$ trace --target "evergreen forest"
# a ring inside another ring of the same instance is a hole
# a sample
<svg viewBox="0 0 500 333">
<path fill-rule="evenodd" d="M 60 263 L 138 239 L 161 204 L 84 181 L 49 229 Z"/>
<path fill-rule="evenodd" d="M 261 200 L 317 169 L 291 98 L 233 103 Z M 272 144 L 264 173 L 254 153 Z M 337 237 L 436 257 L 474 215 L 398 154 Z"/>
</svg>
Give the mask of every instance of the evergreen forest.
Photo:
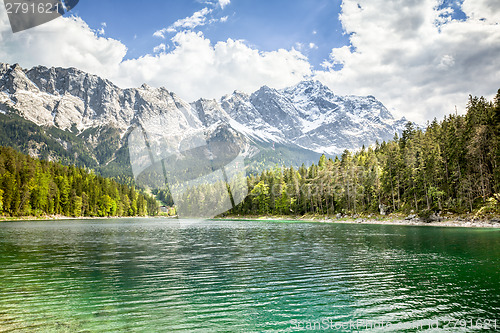
<svg viewBox="0 0 500 333">
<path fill-rule="evenodd" d="M 465 213 L 488 214 L 500 212 L 500 89 L 493 101 L 488 101 L 483 97 L 469 97 L 465 115 L 451 114 L 439 122 L 435 119 L 423 131 L 409 122 L 401 135 L 388 142 L 383 142 L 356 152 L 347 151 L 333 159 L 322 156 L 318 163 L 307 167 L 303 165 L 297 169 L 278 167 L 247 178 L 249 196 L 229 213 L 236 215 L 294 215 L 317 214 L 321 215 L 400 212 L 405 213 L 415 212 L 422 216 L 442 212 L 461 214 Z"/>
<path fill-rule="evenodd" d="M 136 189 L 132 186 L 121 184 L 111 178 L 104 178 L 86 169 L 73 166 L 66 166 L 59 163 L 36 159 L 20 153 L 9 147 L 0 147 L 0 215 L 17 217 L 18 216 L 35 216 L 58 215 L 78 217 L 137 216 L 158 215 L 158 203 L 154 197 Z"/>
</svg>

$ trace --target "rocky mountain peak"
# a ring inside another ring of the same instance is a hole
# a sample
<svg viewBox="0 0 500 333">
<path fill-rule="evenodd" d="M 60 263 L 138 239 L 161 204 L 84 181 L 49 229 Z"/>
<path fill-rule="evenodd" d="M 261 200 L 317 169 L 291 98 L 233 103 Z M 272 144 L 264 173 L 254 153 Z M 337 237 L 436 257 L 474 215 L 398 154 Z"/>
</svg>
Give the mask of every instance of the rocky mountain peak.
<svg viewBox="0 0 500 333">
<path fill-rule="evenodd" d="M 2 64 L 1 69 L 0 87 L 0 91 L 8 91 L 9 93 L 13 93 L 18 90 L 27 91 L 39 91 L 38 87 L 34 84 L 29 79 L 25 74 L 23 70 L 20 65 L 16 64 L 10 66 L 6 64 Z"/>
<path fill-rule="evenodd" d="M 372 96 L 337 96 L 327 86 L 316 80 L 305 80 L 289 88 L 277 89 L 265 86 L 250 94 L 236 91 L 219 99 L 200 99 L 192 103 L 187 103 L 174 93 L 164 88 L 155 88 L 145 84 L 138 88 L 121 89 L 109 81 L 73 68 L 48 68 L 41 65 L 25 71 L 18 65 L 0 64 L 0 110 L 18 110 L 19 115 L 40 125 L 57 127 L 63 130 L 81 133 L 95 128 L 112 127 L 123 137 L 136 122 L 141 122 L 157 132 L 182 133 L 191 129 L 225 127 L 242 134 L 254 142 L 278 142 L 303 149 L 332 154 L 340 153 L 345 149 L 354 149 L 380 141 L 392 138 L 395 132 L 401 132 L 404 124 L 402 120 L 397 121 L 381 102 Z"/>
<path fill-rule="evenodd" d="M 284 89 L 284 91 L 299 91 L 307 93 L 311 93 L 315 91 L 331 91 L 329 88 L 318 80 L 314 80 L 310 79 L 311 80 L 304 80 L 300 82 L 294 86 L 287 88 Z"/>
</svg>

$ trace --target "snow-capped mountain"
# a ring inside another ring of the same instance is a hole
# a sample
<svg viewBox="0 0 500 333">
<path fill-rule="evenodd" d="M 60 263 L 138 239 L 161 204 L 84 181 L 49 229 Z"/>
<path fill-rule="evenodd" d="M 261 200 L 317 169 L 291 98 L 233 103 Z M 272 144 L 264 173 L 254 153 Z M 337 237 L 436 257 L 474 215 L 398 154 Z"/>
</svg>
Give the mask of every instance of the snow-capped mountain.
<svg viewBox="0 0 500 333">
<path fill-rule="evenodd" d="M 23 117 L 41 126 L 54 126 L 64 130 L 69 130 L 73 127 L 80 133 L 87 129 L 102 126 L 111 126 L 117 128 L 123 133 L 138 119 L 151 117 L 161 114 L 168 118 L 170 124 L 182 130 L 188 127 L 200 127 L 201 123 L 191 112 L 191 106 L 174 94 L 163 88 L 157 89 L 144 85 L 136 89 L 120 89 L 109 81 L 73 68 L 66 69 L 58 68 L 35 67 L 29 70 L 24 70 L 18 65 L 9 66 L 4 64 L 0 64 L 0 109 L 8 107 L 16 110 Z"/>
<path fill-rule="evenodd" d="M 265 86 L 250 95 L 238 92 L 225 96 L 221 99 L 220 104 L 233 121 L 232 126 L 249 136 L 258 140 L 290 143 L 320 153 L 337 154 L 346 149 L 354 150 L 359 148 L 363 145 L 368 145 L 393 138 L 395 132 L 401 132 L 407 120 L 403 118 L 396 120 L 380 101 L 376 100 L 373 96 L 362 97 L 356 96 L 337 96 L 329 88 L 317 81 L 303 81 L 295 86 L 279 90 L 273 89 Z"/>
<path fill-rule="evenodd" d="M 263 147 L 275 144 L 320 153 L 337 154 L 346 149 L 356 149 L 379 141 L 391 139 L 395 132 L 401 132 L 407 120 L 394 118 L 384 105 L 372 96 L 338 96 L 318 81 L 303 81 L 295 86 L 279 90 L 264 86 L 251 94 L 236 91 L 217 100 L 201 99 L 190 104 L 164 88 L 153 88 L 144 84 L 139 88 L 121 89 L 109 81 L 73 68 L 48 68 L 41 66 L 23 70 L 19 65 L 0 64 L 0 113 L 15 113 L 40 126 L 55 127 L 75 134 L 84 139 L 94 147 L 104 140 L 109 140 L 109 127 L 118 135 L 116 150 L 125 144 L 130 128 L 136 124 L 153 127 L 181 137 L 186 132 L 202 130 L 218 134 L 223 129 L 239 140 L 245 140 L 248 144 Z M 99 163 L 110 163 L 104 160 Z M 161 118 L 161 123 L 155 120 Z"/>
</svg>

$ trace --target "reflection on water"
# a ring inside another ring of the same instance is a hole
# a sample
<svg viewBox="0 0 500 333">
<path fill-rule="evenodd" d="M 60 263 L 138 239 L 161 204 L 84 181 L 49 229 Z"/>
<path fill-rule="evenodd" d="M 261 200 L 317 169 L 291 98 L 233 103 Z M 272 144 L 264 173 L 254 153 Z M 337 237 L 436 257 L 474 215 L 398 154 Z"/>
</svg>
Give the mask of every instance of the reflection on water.
<svg viewBox="0 0 500 333">
<path fill-rule="evenodd" d="M 323 321 L 341 322 L 364 319 L 411 324 L 423 319 L 497 319 L 500 326 L 500 299 L 500 234 L 497 230 L 475 229 L 341 224 L 208 221 L 182 226 L 171 220 L 151 219 L 31 222 L 1 223 L 0 228 L 0 332 L 37 330 L 50 332 L 155 331 L 275 331 L 294 328 L 295 321 Z"/>
</svg>

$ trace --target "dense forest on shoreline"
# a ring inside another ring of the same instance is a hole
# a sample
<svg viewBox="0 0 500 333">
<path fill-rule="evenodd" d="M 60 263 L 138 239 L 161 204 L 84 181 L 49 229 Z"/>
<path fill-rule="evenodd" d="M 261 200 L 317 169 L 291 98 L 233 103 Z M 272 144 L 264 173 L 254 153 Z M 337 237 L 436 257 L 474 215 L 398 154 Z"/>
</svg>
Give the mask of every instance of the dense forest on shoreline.
<svg viewBox="0 0 500 333">
<path fill-rule="evenodd" d="M 460 214 L 472 212 L 478 215 L 500 212 L 500 89 L 491 103 L 482 97 L 469 97 L 466 115 L 451 114 L 439 123 L 436 119 L 423 130 L 415 127 L 409 122 L 401 136 L 355 152 L 346 151 L 334 159 L 322 156 L 317 164 L 295 168 L 277 167 L 247 177 L 248 195 L 241 203 L 227 213 L 231 215 L 305 215 L 364 214 L 400 212 L 405 213 L 415 212 L 422 216 L 442 211 Z M 155 197 L 135 188 L 98 175 L 86 169 L 36 159 L 20 153 L 12 148 L 0 147 L 0 216 L 41 216 L 45 215 L 84 216 L 133 216 L 158 215 L 158 201 L 170 206 L 173 202 L 168 189 L 152 189 Z M 186 194 L 185 202 L 203 206 L 212 196 L 209 187 L 204 189 L 194 188 Z"/>
<path fill-rule="evenodd" d="M 158 214 L 158 204 L 155 198 L 139 191 L 132 186 L 121 184 L 111 179 L 102 177 L 82 168 L 36 159 L 18 152 L 12 148 L 0 147 L 0 216 L 35 216 L 52 215 L 100 217 L 111 216 L 141 216 Z"/>
<path fill-rule="evenodd" d="M 247 178 L 249 196 L 229 213 L 236 215 L 261 215 L 348 214 L 390 212 L 415 212 L 423 216 L 441 211 L 456 213 L 474 212 L 478 214 L 500 213 L 500 89 L 492 103 L 481 97 L 469 97 L 466 115 L 451 114 L 439 123 L 436 119 L 423 131 L 409 123 L 400 138 L 396 135 L 392 141 L 379 143 L 372 147 L 354 153 L 346 151 L 334 160 L 322 156 L 317 165 L 295 169 L 278 167 Z"/>
</svg>

